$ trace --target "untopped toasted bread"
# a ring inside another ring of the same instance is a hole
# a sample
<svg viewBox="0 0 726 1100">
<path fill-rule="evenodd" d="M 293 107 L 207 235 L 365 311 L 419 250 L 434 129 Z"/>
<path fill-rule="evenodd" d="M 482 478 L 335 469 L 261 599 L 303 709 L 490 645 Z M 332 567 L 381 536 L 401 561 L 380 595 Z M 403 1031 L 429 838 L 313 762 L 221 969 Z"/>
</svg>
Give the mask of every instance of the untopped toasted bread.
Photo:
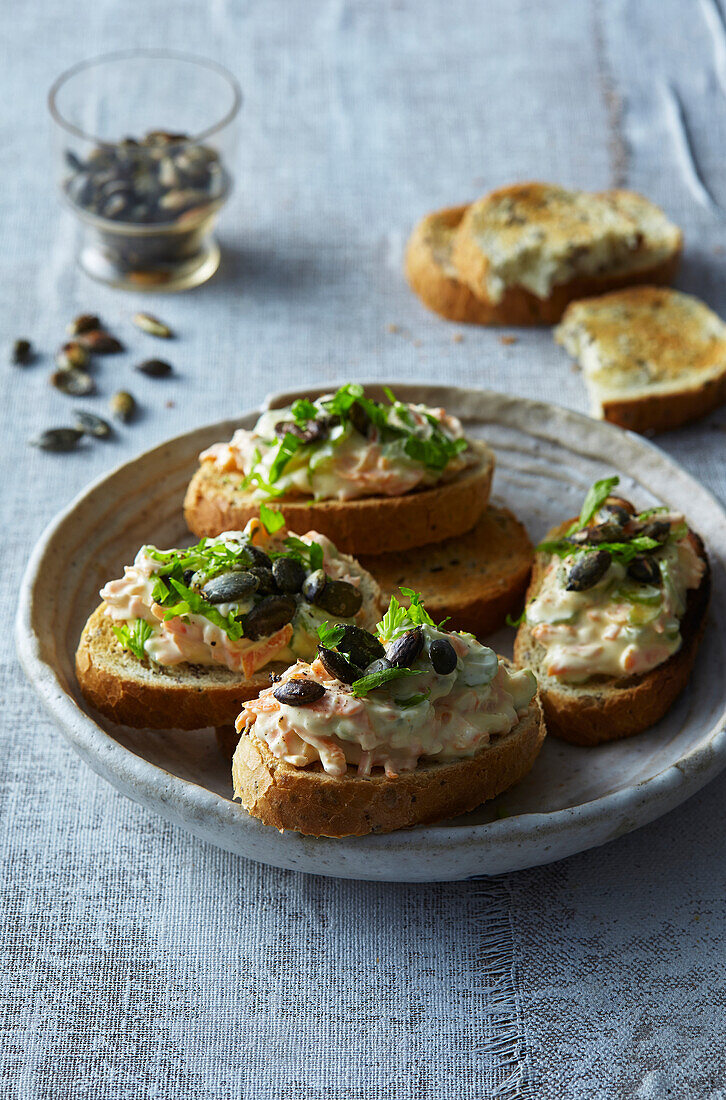
<svg viewBox="0 0 726 1100">
<path fill-rule="evenodd" d="M 422 219 L 415 228 L 408 243 L 405 262 L 405 271 L 410 286 L 428 308 L 452 321 L 474 324 L 496 324 L 492 305 L 481 300 L 460 280 L 452 259 L 452 255 L 455 233 L 467 209 L 463 205 L 433 212 Z"/>
<path fill-rule="evenodd" d="M 518 184 L 496 190 L 468 207 L 455 234 L 452 257 L 459 278 L 492 312 L 486 324 L 550 324 L 558 321 L 570 301 L 631 285 L 668 283 L 675 276 L 682 246 L 682 234 L 655 205 L 636 193 L 618 190 L 591 194 L 537 182 Z"/>
<path fill-rule="evenodd" d="M 104 614 L 105 604 L 101 604 L 90 617 L 84 628 L 76 655 L 76 674 L 83 694 L 94 707 L 115 722 L 136 727 L 194 729 L 234 722 L 243 701 L 256 697 L 263 688 L 269 685 L 271 672 L 280 672 L 286 665 L 270 664 L 246 681 L 238 673 L 221 666 L 210 667 L 184 663 L 173 666 L 159 666 L 141 662 L 121 646 L 113 631 L 112 620 Z"/>
<path fill-rule="evenodd" d="M 348 501 L 276 498 L 270 505 L 283 514 L 287 526 L 292 530 L 314 530 L 328 536 L 339 549 L 357 556 L 405 550 L 460 535 L 475 525 L 488 502 L 495 456 L 481 441 L 472 441 L 478 459 L 450 481 L 428 488 L 393 497 L 375 496 Z M 231 529 L 243 529 L 247 522 L 259 514 L 259 503 L 249 492 L 240 487 L 242 476 L 222 471 L 213 462 L 203 462 L 190 483 L 184 500 L 184 515 L 189 528 L 198 536 L 212 536 Z"/>
<path fill-rule="evenodd" d="M 548 732 L 562 739 L 585 747 L 632 736 L 652 726 L 664 716 L 687 684 L 704 629 L 711 585 L 708 561 L 701 539 L 690 533 L 707 566 L 699 587 L 688 591 L 686 611 L 681 621 L 681 648 L 664 662 L 644 674 L 616 679 L 602 676 L 593 677 L 584 684 L 568 684 L 545 674 L 542 667 L 545 649 L 532 638 L 530 626 L 524 621 L 519 628 L 514 643 L 514 658 L 517 665 L 531 669 L 536 674 Z M 526 597 L 526 602 L 535 597 L 550 559 L 547 554 L 537 553 Z M 547 540 L 561 537 L 572 521 L 567 521 L 548 532 Z"/>
<path fill-rule="evenodd" d="M 581 365 L 593 415 L 638 432 L 667 431 L 700 417 L 726 401 L 726 324 L 698 298 L 668 288 L 637 287 L 570 304 L 554 337 Z"/>
<path fill-rule="evenodd" d="M 477 635 L 484 635 L 501 627 L 507 614 L 519 607 L 530 575 L 533 553 L 532 544 L 523 525 L 507 509 L 489 505 L 474 528 L 462 536 L 425 547 L 418 553 L 390 553 L 362 559 L 361 564 L 373 574 L 380 585 L 385 602 L 393 595 L 400 596 L 399 590 L 402 585 L 420 592 L 429 612 L 436 622 L 447 619 L 447 629 L 468 631 Z"/>
<path fill-rule="evenodd" d="M 231 766 L 235 795 L 252 815 L 280 830 L 291 829 L 312 836 L 339 837 L 381 833 L 437 821 L 468 812 L 512 786 L 531 770 L 545 736 L 545 724 L 536 695 L 525 714 L 510 732 L 496 737 L 474 757 L 447 763 L 421 763 L 414 771 L 401 773 L 397 778 L 387 778 L 382 772 L 363 779 L 352 766 L 343 777 L 328 776 L 319 763 L 302 768 L 289 765 L 272 754 L 266 743 L 252 734 L 241 735 Z"/>
</svg>

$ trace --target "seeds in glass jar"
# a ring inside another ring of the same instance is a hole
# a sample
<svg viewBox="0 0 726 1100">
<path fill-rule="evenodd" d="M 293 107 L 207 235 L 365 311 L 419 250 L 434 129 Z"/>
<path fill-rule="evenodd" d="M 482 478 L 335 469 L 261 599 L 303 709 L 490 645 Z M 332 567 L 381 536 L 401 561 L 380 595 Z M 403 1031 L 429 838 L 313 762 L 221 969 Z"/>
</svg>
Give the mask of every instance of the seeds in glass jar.
<svg viewBox="0 0 726 1100">
<path fill-rule="evenodd" d="M 173 334 L 171 329 L 163 322 L 151 314 L 140 312 L 134 315 L 132 319 L 134 324 L 139 328 L 149 334 L 157 337 L 166 339 L 171 338 Z"/>
<path fill-rule="evenodd" d="M 69 335 L 74 336 L 101 328 L 101 323 L 98 315 L 88 314 L 80 314 L 71 322 L 67 326 L 66 330 Z"/>
<path fill-rule="evenodd" d="M 150 359 L 137 364 L 135 369 L 140 372 L 150 377 L 159 378 L 166 377 L 172 373 L 172 367 L 168 362 L 157 359 Z"/>
<path fill-rule="evenodd" d="M 44 431 L 29 441 L 30 445 L 45 450 L 59 453 L 73 450 L 84 433 L 76 428 L 57 428 Z"/>
<path fill-rule="evenodd" d="M 120 352 L 124 350 L 123 346 L 119 340 L 104 330 L 100 329 L 89 330 L 79 334 L 78 341 L 86 349 L 90 352 L 100 354 L 112 354 Z"/>
<path fill-rule="evenodd" d="M 56 357 L 56 364 L 60 370 L 68 370 L 74 368 L 85 368 L 90 361 L 90 355 L 87 349 L 82 346 L 78 341 L 72 341 L 67 343 L 61 348 Z"/>
<path fill-rule="evenodd" d="M 124 422 L 129 422 L 135 414 L 137 407 L 137 403 L 131 394 L 126 391 L 119 391 L 111 397 L 109 404 L 112 414 L 116 417 Z"/>
<path fill-rule="evenodd" d="M 14 341 L 12 349 L 12 362 L 17 365 L 26 365 L 31 362 L 33 356 L 32 345 L 30 341 L 23 338 L 19 338 Z"/>
<path fill-rule="evenodd" d="M 55 371 L 50 378 L 51 385 L 67 395 L 78 397 L 90 396 L 95 390 L 95 385 L 91 376 L 83 369 L 72 367 Z"/>
<path fill-rule="evenodd" d="M 74 410 L 74 416 L 76 428 L 85 434 L 93 436 L 97 438 L 108 438 L 112 433 L 111 425 L 104 419 L 96 415 L 83 410 Z"/>
<path fill-rule="evenodd" d="M 326 690 L 320 682 L 304 679 L 291 679 L 281 684 L 273 690 L 273 695 L 278 702 L 292 706 L 302 706 L 311 704 L 321 699 L 326 694 Z"/>
</svg>

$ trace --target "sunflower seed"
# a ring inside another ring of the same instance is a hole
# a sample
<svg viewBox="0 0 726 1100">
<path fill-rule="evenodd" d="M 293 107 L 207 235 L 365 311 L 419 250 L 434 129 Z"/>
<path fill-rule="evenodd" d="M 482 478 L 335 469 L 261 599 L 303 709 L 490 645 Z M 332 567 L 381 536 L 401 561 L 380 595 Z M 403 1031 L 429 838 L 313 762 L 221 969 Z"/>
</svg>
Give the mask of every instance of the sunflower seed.
<svg viewBox="0 0 726 1100">
<path fill-rule="evenodd" d="M 137 327 L 154 336 L 167 339 L 173 336 L 172 330 L 164 323 L 152 315 L 147 313 L 139 312 L 132 317 L 133 322 Z"/>
<path fill-rule="evenodd" d="M 55 452 L 66 452 L 74 449 L 84 433 L 76 428 L 57 428 L 44 431 L 29 441 L 30 445 L 45 450 Z"/>
<path fill-rule="evenodd" d="M 120 352 L 124 350 L 123 346 L 120 341 L 104 330 L 98 329 L 83 332 L 79 337 L 79 341 L 88 351 L 99 354 L 111 354 Z"/>
<path fill-rule="evenodd" d="M 74 336 L 95 330 L 101 329 L 101 321 L 97 315 L 87 314 L 80 314 L 71 322 L 67 325 L 66 330 L 69 335 Z"/>
<path fill-rule="evenodd" d="M 112 414 L 116 417 L 124 422 L 129 422 L 133 417 L 137 408 L 137 403 L 131 394 L 125 391 L 119 391 L 111 397 L 109 404 Z"/>
<path fill-rule="evenodd" d="M 90 361 L 90 353 L 78 341 L 72 341 L 67 343 L 61 348 L 56 357 L 56 364 L 60 370 L 69 370 L 75 368 L 83 368 L 87 366 Z"/>
<path fill-rule="evenodd" d="M 136 370 L 150 377 L 158 378 L 167 377 L 172 371 L 172 366 L 168 362 L 158 359 L 149 359 L 136 365 Z"/>
<path fill-rule="evenodd" d="M 64 393 L 71 396 L 80 397 L 88 396 L 95 391 L 95 385 L 93 379 L 86 371 L 79 368 L 72 367 L 59 370 L 51 375 L 50 380 L 51 384 Z"/>
<path fill-rule="evenodd" d="M 82 410 L 74 410 L 74 416 L 77 429 L 88 435 L 91 435 L 97 438 L 108 438 L 112 433 L 112 427 L 107 421 L 96 415 Z"/>
<path fill-rule="evenodd" d="M 12 362 L 17 365 L 27 365 L 33 359 L 32 345 L 29 340 L 20 338 L 15 340 L 12 349 Z"/>
</svg>

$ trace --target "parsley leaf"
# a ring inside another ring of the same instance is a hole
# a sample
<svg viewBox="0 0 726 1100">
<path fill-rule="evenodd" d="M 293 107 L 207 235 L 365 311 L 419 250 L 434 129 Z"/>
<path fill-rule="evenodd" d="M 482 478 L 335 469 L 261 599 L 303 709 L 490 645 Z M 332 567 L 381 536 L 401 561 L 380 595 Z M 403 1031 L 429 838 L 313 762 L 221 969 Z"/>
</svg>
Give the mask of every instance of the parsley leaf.
<svg viewBox="0 0 726 1100">
<path fill-rule="evenodd" d="M 515 617 L 508 613 L 505 618 L 505 624 L 516 629 L 526 620 L 526 606 L 525 606 L 519 616 Z"/>
<path fill-rule="evenodd" d="M 296 400 L 291 407 L 291 412 L 296 423 L 301 427 L 305 427 L 309 421 L 315 419 L 319 411 L 315 404 L 311 401 L 304 398 Z"/>
<path fill-rule="evenodd" d="M 235 619 L 234 612 L 231 610 L 228 617 L 223 616 L 217 608 L 205 601 L 202 597 L 174 578 L 170 578 L 170 582 L 173 587 L 182 598 L 180 602 L 170 607 L 165 608 L 165 621 L 177 617 L 192 613 L 201 615 L 218 627 L 232 640 L 239 640 L 244 634 L 243 625 Z"/>
<path fill-rule="evenodd" d="M 567 531 L 568 535 L 587 525 L 590 520 L 611 493 L 612 489 L 619 484 L 619 476 L 614 476 L 609 478 L 598 480 L 591 486 L 586 495 L 583 503 L 579 518 Z"/>
<path fill-rule="evenodd" d="M 545 541 L 539 544 L 536 548 L 538 552 L 554 554 L 562 558 L 579 554 L 595 552 L 601 550 L 606 550 L 614 560 L 626 564 L 633 560 L 638 554 L 655 549 L 661 545 L 658 541 L 646 536 L 638 536 L 627 542 L 604 542 L 589 546 L 575 546 L 565 538 L 554 541 Z"/>
<path fill-rule="evenodd" d="M 428 689 L 426 692 L 414 694 L 405 699 L 396 699 L 395 702 L 401 709 L 406 709 L 415 706 L 429 698 L 432 689 Z"/>
<path fill-rule="evenodd" d="M 351 686 L 350 691 L 353 696 L 357 698 L 365 697 L 370 692 L 384 686 L 393 681 L 404 677 L 424 674 L 422 670 L 393 667 L 369 674 L 355 681 Z"/>
<path fill-rule="evenodd" d="M 146 620 L 136 619 L 131 624 L 123 623 L 120 627 L 113 625 L 113 630 L 117 638 L 124 648 L 132 652 L 137 659 L 142 660 L 146 657 L 145 648 L 145 642 L 153 635 L 153 627 Z"/>
<path fill-rule="evenodd" d="M 340 623 L 336 624 L 332 624 L 328 621 L 324 621 L 317 629 L 317 633 L 320 643 L 327 648 L 336 648 L 344 638 L 345 632 L 345 625 Z"/>
<path fill-rule="evenodd" d="M 269 474 L 269 481 L 272 485 L 277 481 L 287 464 L 298 449 L 300 445 L 300 441 L 291 432 L 286 432 L 283 437 L 276 455 L 272 463 Z"/>
<path fill-rule="evenodd" d="M 408 609 L 402 607 L 395 596 L 391 596 L 389 607 L 381 620 L 376 627 L 376 632 L 380 638 L 390 639 L 400 630 L 405 628 L 408 622 Z"/>
<path fill-rule="evenodd" d="M 291 535 L 285 539 L 285 546 L 291 551 L 291 555 L 300 559 L 304 564 L 308 564 L 311 571 L 315 571 L 323 567 L 324 553 L 322 548 L 319 543 L 313 542 L 309 544 L 305 542 L 297 536 Z"/>
<path fill-rule="evenodd" d="M 285 519 L 283 515 L 280 511 L 271 508 L 263 502 L 260 505 L 260 519 L 263 526 L 268 534 L 273 534 L 285 526 Z"/>
<path fill-rule="evenodd" d="M 364 396 L 364 390 L 362 385 L 355 383 L 351 383 L 341 386 L 331 399 L 327 400 L 324 404 L 327 411 L 332 415 L 340 416 L 344 420 L 346 419 L 350 410 L 355 403 Z"/>
<path fill-rule="evenodd" d="M 421 594 L 407 587 L 401 587 L 400 592 L 410 601 L 410 605 L 407 610 L 408 618 L 417 625 L 435 625 L 433 620 L 423 606 Z"/>
</svg>

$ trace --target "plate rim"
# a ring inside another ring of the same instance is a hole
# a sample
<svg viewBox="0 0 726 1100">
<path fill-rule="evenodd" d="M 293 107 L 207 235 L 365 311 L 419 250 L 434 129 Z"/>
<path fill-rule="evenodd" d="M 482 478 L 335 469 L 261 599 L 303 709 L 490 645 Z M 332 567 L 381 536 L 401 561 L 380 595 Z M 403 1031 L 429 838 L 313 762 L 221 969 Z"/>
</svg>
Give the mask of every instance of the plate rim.
<svg viewBox="0 0 726 1100">
<path fill-rule="evenodd" d="M 184 816 L 170 810 L 171 801 L 194 806 L 198 812 L 215 814 L 242 827 L 265 830 L 265 826 L 247 815 L 238 804 L 192 780 L 182 778 L 136 754 L 108 734 L 66 691 L 54 666 L 40 655 L 40 640 L 32 628 L 34 583 L 44 556 L 59 527 L 104 483 L 136 465 L 199 434 L 224 433 L 230 425 L 300 395 L 327 392 L 337 384 L 331 381 L 324 386 L 310 386 L 269 394 L 258 408 L 241 412 L 238 416 L 200 425 L 164 440 L 96 477 L 50 520 L 34 546 L 22 577 L 15 623 L 15 640 L 18 657 L 33 689 L 70 744 L 94 770 L 128 796 L 208 840 L 212 839 L 202 827 L 195 828 Z M 345 838 L 345 843 L 359 845 L 371 855 L 377 851 L 408 850 L 424 838 L 430 848 L 444 854 L 467 845 L 486 846 L 487 841 L 521 845 L 536 830 L 539 842 L 567 830 L 575 816 L 582 831 L 611 824 L 614 830 L 604 838 L 575 845 L 568 854 L 587 850 L 647 824 L 689 798 L 726 767 L 726 699 L 724 708 L 702 741 L 665 768 L 638 782 L 578 804 L 550 811 L 520 814 L 487 823 L 464 825 L 429 825 L 377 836 Z M 477 396 L 478 400 L 508 401 L 533 413 L 539 409 L 598 428 L 621 440 L 630 438 L 656 455 L 708 499 L 726 524 L 726 511 L 720 501 L 674 459 L 649 440 L 556 404 L 475 387 L 376 380 L 361 383 L 369 390 L 388 385 L 402 393 L 425 390 Z M 309 873 L 391 881 L 390 875 L 343 874 L 337 869 L 295 866 Z M 316 844 L 339 846 L 342 842 L 329 838 L 318 838 Z M 545 858 L 518 864 L 515 869 L 549 861 Z M 426 876 L 419 881 L 442 881 L 449 876 Z M 290 861 L 263 861 L 281 867 L 291 867 Z M 219 839 L 211 841 L 225 847 Z"/>
</svg>

